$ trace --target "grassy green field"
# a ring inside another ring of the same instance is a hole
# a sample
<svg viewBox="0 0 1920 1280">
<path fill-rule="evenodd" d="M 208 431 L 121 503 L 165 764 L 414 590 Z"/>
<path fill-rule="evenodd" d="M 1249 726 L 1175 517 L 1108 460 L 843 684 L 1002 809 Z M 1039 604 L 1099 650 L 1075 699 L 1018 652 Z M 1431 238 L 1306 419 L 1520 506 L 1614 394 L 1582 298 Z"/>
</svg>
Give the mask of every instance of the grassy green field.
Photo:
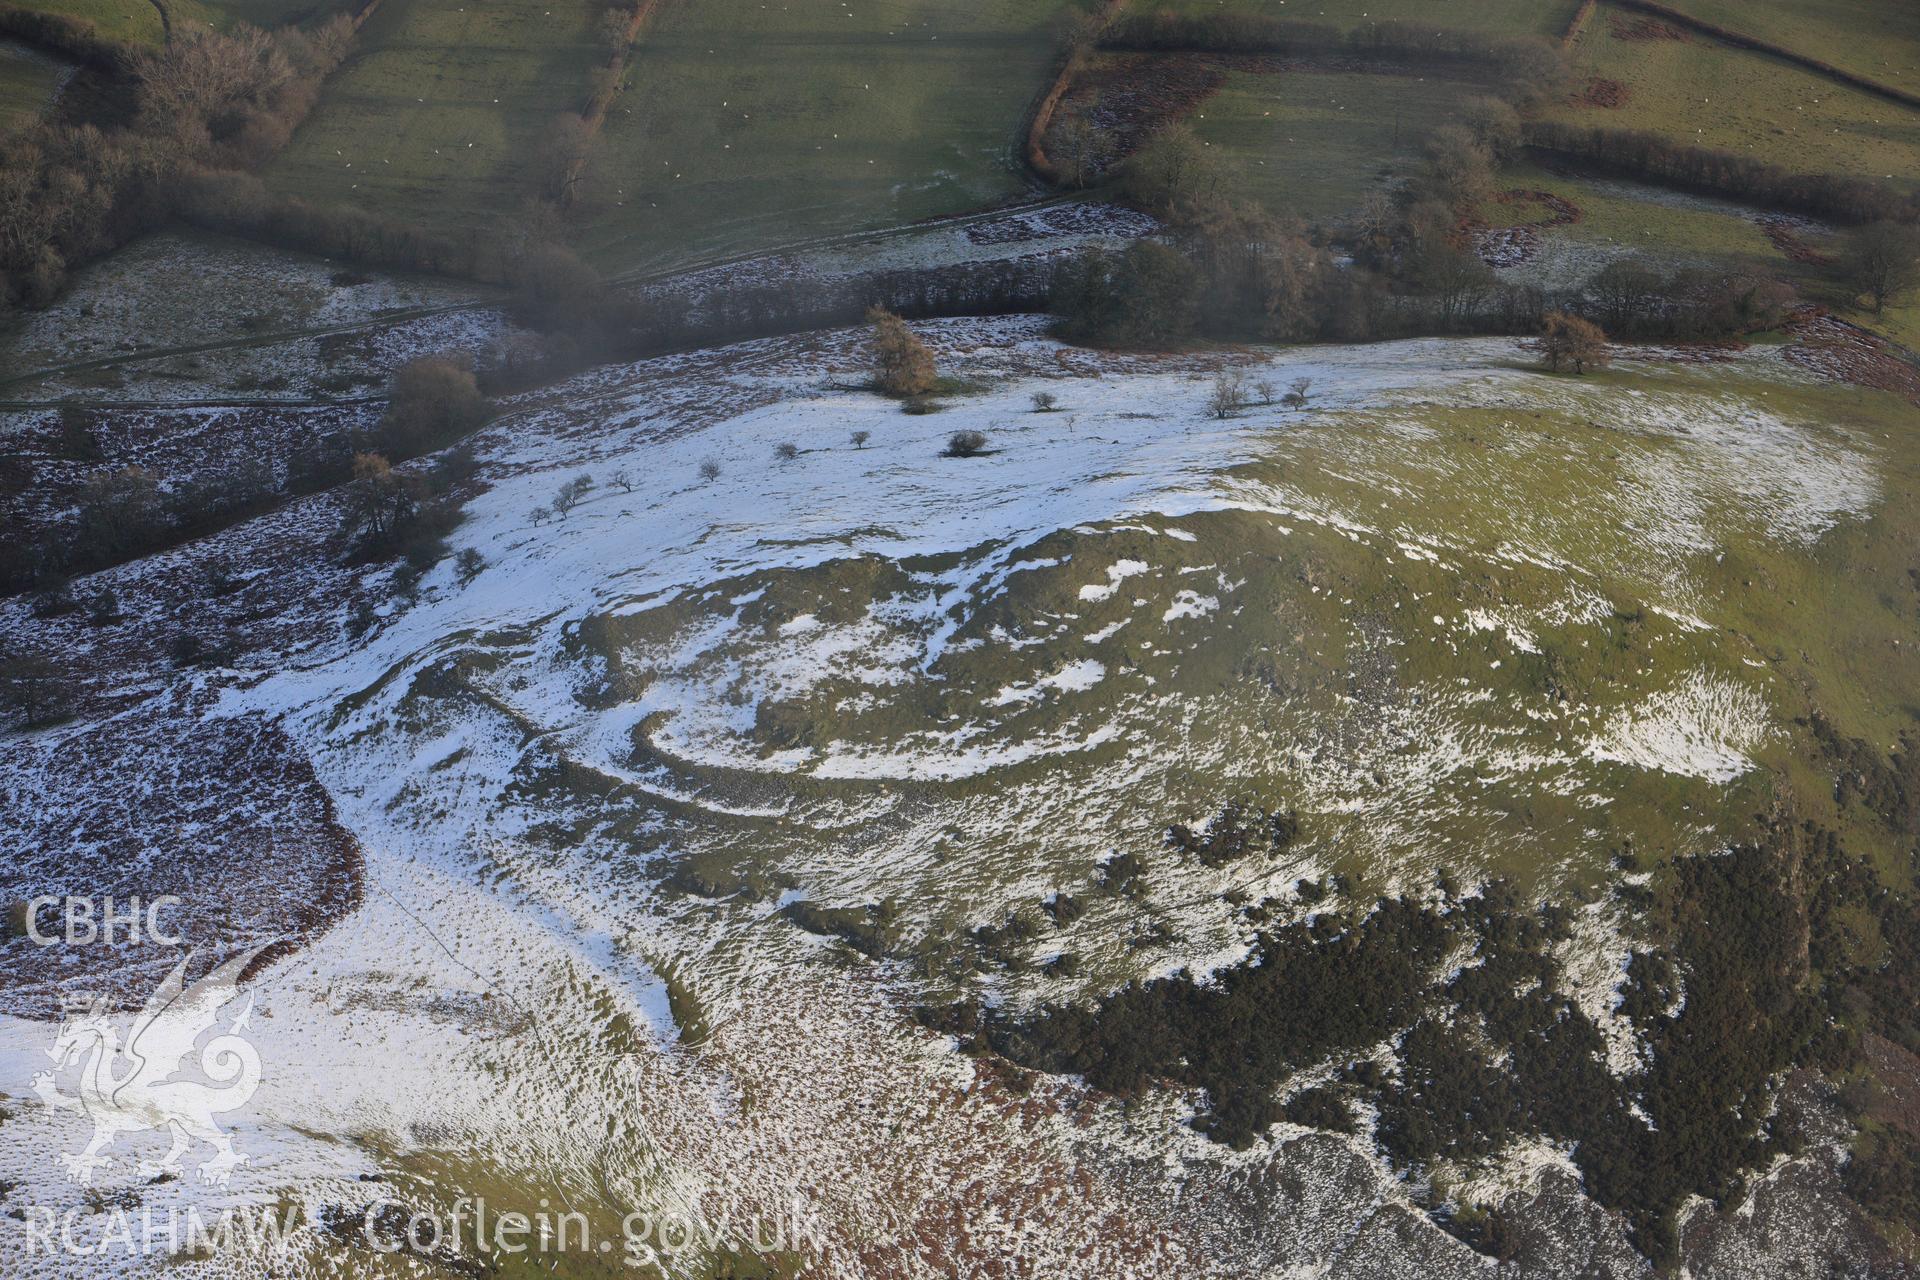
<svg viewBox="0 0 1920 1280">
<path fill-rule="evenodd" d="M 1403 172 L 1429 130 L 1453 117 L 1463 101 L 1483 91 L 1480 85 L 1442 78 L 1321 71 L 1290 71 L 1281 75 L 1231 72 L 1221 90 L 1201 106 L 1190 121 L 1200 139 L 1225 151 L 1242 190 L 1275 210 L 1311 219 L 1336 217 L 1354 208 L 1369 190 L 1382 186 L 1391 173 Z"/>
<path fill-rule="evenodd" d="M 1577 9 L 1577 0 L 1316 0 L 1303 0 L 1291 5 L 1282 0 L 1164 0 L 1138 6 L 1142 11 L 1165 10 L 1188 13 L 1226 12 L 1251 12 L 1279 18 L 1321 21 L 1348 28 L 1370 21 L 1403 20 L 1464 29 L 1480 29 L 1501 34 L 1560 35 Z"/>
<path fill-rule="evenodd" d="M 500 0 L 487 4 L 441 0 L 390 0 L 362 31 L 354 54 L 329 84 L 321 103 L 265 174 L 270 188 L 322 202 L 345 202 L 374 213 L 443 229 L 486 225 L 518 208 L 532 193 L 532 167 L 541 135 L 555 114 L 580 107 L 591 66 L 605 53 L 595 36 L 603 7 L 590 0 Z"/>
<path fill-rule="evenodd" d="M 30 124 L 39 117 L 49 104 L 54 90 L 62 73 L 62 64 L 36 52 L 0 43 L 0 137 Z"/>
<path fill-rule="evenodd" d="M 594 257 L 612 268 L 665 265 L 704 255 L 742 251 L 813 234 L 891 225 L 978 206 L 1024 190 L 1015 148 L 1027 108 L 1045 82 L 1052 58 L 1047 22 L 1066 5 L 1053 0 L 896 0 L 775 6 L 755 0 L 715 0 L 668 8 L 640 43 L 604 130 L 601 199 L 581 238 Z"/>
<path fill-rule="evenodd" d="M 349 0 L 166 0 L 176 28 L 182 30 L 198 27 L 228 28 L 240 21 L 267 28 L 312 20 L 346 8 Z M 158 13 L 149 0 L 17 0 L 20 8 L 63 14 L 93 22 L 105 36 L 131 43 L 152 45 L 160 43 L 164 30 Z"/>
<path fill-rule="evenodd" d="M 1913 91 L 1920 91 L 1920 6 L 1884 0 L 1668 0 L 1671 5 L 1700 19 L 1768 40 L 1858 74 Z"/>
<path fill-rule="evenodd" d="M 163 29 L 158 12 L 147 0 L 18 0 L 21 8 L 65 15 L 93 22 L 104 36 L 134 44 L 157 45 L 162 39 Z M 213 7 L 196 0 L 168 0 L 174 22 L 183 26 L 222 24 L 222 16 Z"/>
<path fill-rule="evenodd" d="M 1629 94 L 1623 107 L 1607 110 L 1559 104 L 1544 114 L 1585 124 L 1659 131 L 1691 144 L 1752 154 L 1789 169 L 1810 172 L 1838 172 L 1911 181 L 1920 171 L 1920 113 L 1766 57 L 1701 40 L 1620 40 L 1608 20 L 1616 11 L 1603 7 L 1598 20 L 1589 24 L 1574 48 L 1575 78 L 1600 77 L 1621 82 Z"/>
</svg>

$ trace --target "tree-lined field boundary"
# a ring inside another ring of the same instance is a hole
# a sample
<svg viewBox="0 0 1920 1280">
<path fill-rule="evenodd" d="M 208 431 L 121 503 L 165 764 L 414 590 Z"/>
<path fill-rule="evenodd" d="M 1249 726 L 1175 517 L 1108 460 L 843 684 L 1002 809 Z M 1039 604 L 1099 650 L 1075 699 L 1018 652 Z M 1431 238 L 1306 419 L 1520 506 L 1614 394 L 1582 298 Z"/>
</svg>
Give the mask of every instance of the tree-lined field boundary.
<svg viewBox="0 0 1920 1280">
<path fill-rule="evenodd" d="M 92 21 L 8 5 L 0 5 L 0 37 L 61 58 L 117 75 L 127 71 L 138 51 L 134 46 L 101 33 Z"/>
<path fill-rule="evenodd" d="M 1560 42 L 1562 49 L 1570 49 L 1583 31 L 1597 9 L 1599 0 L 1582 0 L 1561 38 Z"/>
<path fill-rule="evenodd" d="M 660 0 L 638 0 L 622 26 L 605 63 L 594 76 L 580 114 L 579 140 L 574 153 L 566 162 L 556 197 L 562 205 L 571 204 L 578 185 L 591 159 L 590 145 L 604 125 L 614 97 L 620 90 L 632 52 L 645 28 L 658 11 Z"/>
<path fill-rule="evenodd" d="M 1128 0 L 1107 0 L 1092 22 L 1091 30 L 1085 38 L 1071 41 L 1063 52 L 1053 79 L 1032 108 L 1025 133 L 1023 157 L 1028 168 L 1037 176 L 1049 184 L 1057 183 L 1060 174 L 1046 152 L 1044 141 L 1060 105 L 1070 89 L 1074 78 L 1083 65 L 1086 56 L 1117 18 Z"/>
<path fill-rule="evenodd" d="M 1522 141 L 1536 155 L 1655 185 L 1695 192 L 1761 208 L 1774 208 L 1851 226 L 1882 220 L 1914 221 L 1920 218 L 1920 198 L 1888 182 L 1848 175 L 1791 171 L 1741 154 L 1680 144 L 1664 133 L 1532 120 L 1523 126 Z"/>
<path fill-rule="evenodd" d="M 625 72 L 628 59 L 643 30 L 658 10 L 660 0 L 641 0 L 631 12 L 597 82 L 592 88 L 580 114 L 589 131 L 597 131 L 603 124 Z"/>
</svg>

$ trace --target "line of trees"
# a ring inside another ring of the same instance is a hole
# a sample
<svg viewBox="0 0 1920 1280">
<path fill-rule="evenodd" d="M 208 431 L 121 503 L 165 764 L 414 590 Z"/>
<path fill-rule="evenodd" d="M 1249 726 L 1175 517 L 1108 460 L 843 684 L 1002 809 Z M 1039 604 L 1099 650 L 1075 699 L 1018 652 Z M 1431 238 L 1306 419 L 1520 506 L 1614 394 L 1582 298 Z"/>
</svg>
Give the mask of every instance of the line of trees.
<svg viewBox="0 0 1920 1280">
<path fill-rule="evenodd" d="M 338 203 L 320 204 L 270 191 L 256 174 L 235 170 L 197 167 L 178 173 L 169 185 L 167 208 L 181 219 L 204 228 L 372 267 L 450 275 L 490 283 L 506 283 L 513 254 L 499 236 L 481 229 L 441 232 Z"/>
<path fill-rule="evenodd" d="M 1342 56 L 1483 73 L 1508 86 L 1517 97 L 1545 94 L 1564 77 L 1564 55 L 1551 41 L 1535 37 L 1506 37 L 1400 20 L 1375 21 L 1344 31 L 1329 25 L 1246 13 L 1176 13 L 1163 11 L 1120 19 L 1100 39 L 1105 48 L 1136 51 L 1254 53 L 1288 56 Z"/>
<path fill-rule="evenodd" d="M 1543 121 L 1527 122 L 1522 136 L 1527 147 L 1546 156 L 1569 160 L 1609 173 L 1853 225 L 1885 220 L 1910 222 L 1920 219 L 1920 198 L 1885 182 L 1834 174 L 1795 173 L 1747 155 L 1680 144 L 1658 133 Z"/>
</svg>

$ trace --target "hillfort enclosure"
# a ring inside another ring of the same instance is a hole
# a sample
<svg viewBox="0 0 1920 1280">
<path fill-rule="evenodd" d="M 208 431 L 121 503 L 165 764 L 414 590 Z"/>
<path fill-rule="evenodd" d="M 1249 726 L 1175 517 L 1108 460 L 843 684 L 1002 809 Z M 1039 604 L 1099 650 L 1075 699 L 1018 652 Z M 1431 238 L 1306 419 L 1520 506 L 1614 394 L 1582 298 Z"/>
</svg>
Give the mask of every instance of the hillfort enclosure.
<svg viewBox="0 0 1920 1280">
<path fill-rule="evenodd" d="M 1045 1278 L 1902 1278 L 1920 1257 L 1920 7 L 1848 0 L 0 0 L 0 1278 Z"/>
</svg>

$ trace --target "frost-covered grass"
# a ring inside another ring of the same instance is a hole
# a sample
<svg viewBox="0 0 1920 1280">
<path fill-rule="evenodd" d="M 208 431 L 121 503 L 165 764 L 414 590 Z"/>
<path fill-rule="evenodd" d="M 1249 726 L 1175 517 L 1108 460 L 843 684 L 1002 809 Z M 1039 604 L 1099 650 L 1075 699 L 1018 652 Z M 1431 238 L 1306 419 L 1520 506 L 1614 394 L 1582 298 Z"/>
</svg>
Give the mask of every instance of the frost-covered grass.
<svg viewBox="0 0 1920 1280">
<path fill-rule="evenodd" d="M 373 272 L 233 240 L 164 230 L 80 271 L 71 288 L 46 310 L 24 313 L 0 337 L 0 361 L 8 373 L 0 398 L 129 401 L 224 398 L 267 399 L 364 392 L 363 373 L 377 388 L 387 367 L 377 358 L 399 339 L 381 326 L 422 335 L 411 344 L 416 352 L 452 348 L 482 349 L 506 330 L 498 312 L 457 310 L 490 295 L 450 281 Z M 289 339 L 284 335 L 320 333 L 372 326 L 367 336 Z"/>
</svg>

